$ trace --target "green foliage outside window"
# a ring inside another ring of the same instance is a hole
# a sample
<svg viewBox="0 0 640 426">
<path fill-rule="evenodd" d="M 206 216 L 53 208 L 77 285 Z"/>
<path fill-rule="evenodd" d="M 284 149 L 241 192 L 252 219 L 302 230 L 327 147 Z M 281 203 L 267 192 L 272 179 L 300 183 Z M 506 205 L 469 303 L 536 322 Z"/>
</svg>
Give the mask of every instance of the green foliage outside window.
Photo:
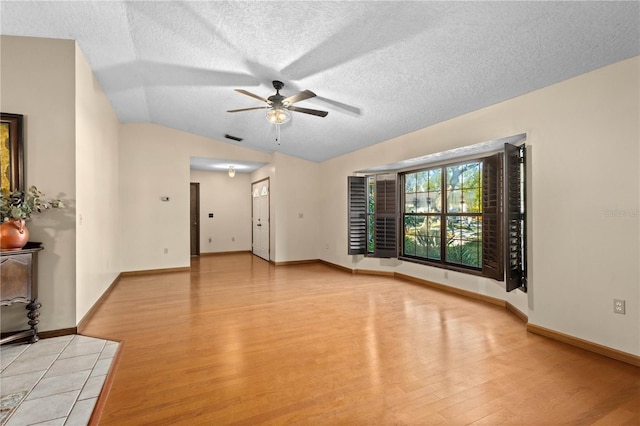
<svg viewBox="0 0 640 426">
<path fill-rule="evenodd" d="M 367 228 L 367 244 L 369 253 L 373 253 L 375 249 L 375 219 L 374 215 L 375 211 L 375 176 L 370 176 L 367 180 L 367 190 L 368 208 L 367 221 L 368 219 Z"/>
<path fill-rule="evenodd" d="M 475 161 L 466 163 L 408 173 L 404 175 L 404 254 L 413 257 L 476 268 L 482 268 L 482 161 Z M 443 175 L 447 177 L 443 185 Z"/>
</svg>

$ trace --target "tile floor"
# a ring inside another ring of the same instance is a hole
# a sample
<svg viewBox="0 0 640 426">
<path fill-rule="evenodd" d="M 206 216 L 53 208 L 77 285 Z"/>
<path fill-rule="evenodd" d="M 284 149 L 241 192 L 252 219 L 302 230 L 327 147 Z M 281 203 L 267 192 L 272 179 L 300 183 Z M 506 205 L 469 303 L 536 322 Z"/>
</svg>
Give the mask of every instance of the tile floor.
<svg viewBox="0 0 640 426">
<path fill-rule="evenodd" d="M 79 335 L 71 335 L 41 340 L 34 344 L 6 344 L 0 347 L 0 425 L 13 426 L 44 425 L 87 425 L 119 345 L 118 343 Z"/>
</svg>

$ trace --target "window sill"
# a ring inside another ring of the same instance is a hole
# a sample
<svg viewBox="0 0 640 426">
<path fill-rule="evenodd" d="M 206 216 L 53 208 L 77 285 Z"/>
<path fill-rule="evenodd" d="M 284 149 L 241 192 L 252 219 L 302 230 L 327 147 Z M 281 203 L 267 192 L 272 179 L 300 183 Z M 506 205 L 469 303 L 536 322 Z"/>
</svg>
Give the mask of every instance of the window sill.
<svg viewBox="0 0 640 426">
<path fill-rule="evenodd" d="M 443 269 L 464 273 L 477 276 L 484 276 L 481 269 L 476 269 L 459 266 L 437 262 L 416 258 L 405 256 L 399 256 L 398 259 L 406 262 L 415 263 L 438 268 Z"/>
</svg>

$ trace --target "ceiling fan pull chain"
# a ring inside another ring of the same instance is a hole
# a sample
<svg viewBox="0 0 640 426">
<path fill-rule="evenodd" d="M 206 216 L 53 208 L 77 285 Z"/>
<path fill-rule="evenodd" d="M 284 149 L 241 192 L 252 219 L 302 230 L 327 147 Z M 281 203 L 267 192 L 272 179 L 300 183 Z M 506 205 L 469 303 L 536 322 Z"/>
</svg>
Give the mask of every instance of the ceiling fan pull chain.
<svg viewBox="0 0 640 426">
<path fill-rule="evenodd" d="M 279 146 L 280 144 L 280 124 L 275 124 L 276 128 L 276 141 Z"/>
</svg>

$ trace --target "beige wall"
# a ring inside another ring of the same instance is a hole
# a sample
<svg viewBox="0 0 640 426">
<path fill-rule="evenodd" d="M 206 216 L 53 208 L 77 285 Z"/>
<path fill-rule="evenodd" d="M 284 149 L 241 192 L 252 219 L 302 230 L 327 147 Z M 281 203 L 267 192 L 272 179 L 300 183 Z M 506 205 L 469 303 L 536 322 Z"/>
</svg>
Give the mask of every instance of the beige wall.
<svg viewBox="0 0 640 426">
<path fill-rule="evenodd" d="M 25 115 L 25 177 L 27 186 L 35 185 L 48 196 L 63 199 L 67 207 L 63 210 L 54 210 L 35 215 L 27 224 L 30 231 L 30 240 L 42 242 L 44 249 L 39 255 L 39 299 L 42 304 L 39 327 L 42 331 L 76 327 L 75 289 L 76 269 L 75 215 L 76 209 L 75 130 L 75 42 L 47 39 L 0 36 L 1 67 L 0 94 L 0 107 L 3 112 Z M 25 328 L 25 308 L 22 303 L 2 309 L 2 331 Z"/>
<path fill-rule="evenodd" d="M 323 251 L 322 259 L 352 268 L 396 271 L 508 300 L 528 314 L 531 323 L 640 356 L 640 277 L 639 176 L 640 59 L 636 57 L 510 100 L 326 162 L 321 165 L 323 213 L 321 245 L 330 246 Z M 451 272 L 446 279 L 444 270 L 397 261 L 365 258 L 346 255 L 346 177 L 356 170 L 525 132 L 527 136 L 530 180 L 527 187 L 529 199 L 529 294 L 515 292 L 504 294 L 503 283 Z M 613 314 L 613 298 L 627 300 L 627 315 Z M 615 217 L 615 212 L 627 213 Z"/>
<path fill-rule="evenodd" d="M 95 78 L 80 49 L 76 48 L 76 190 L 77 197 L 76 212 L 76 323 L 78 323 L 120 273 L 119 232 L 121 219 L 118 215 L 119 210 L 118 181 L 118 151 L 119 121 L 100 85 Z"/>
<path fill-rule="evenodd" d="M 133 271 L 183 267 L 188 267 L 190 263 L 189 207 L 190 157 L 205 157 L 264 162 L 270 162 L 270 155 L 218 141 L 151 124 L 127 124 L 121 126 L 119 160 L 119 187 L 121 216 L 127 219 L 122 221 L 121 235 L 122 271 Z M 160 201 L 163 196 L 171 197 L 169 202 Z M 247 184 L 247 194 L 251 187 Z M 165 247 L 169 253 L 164 254 Z"/>
<path fill-rule="evenodd" d="M 227 172 L 212 172 L 197 170 L 190 170 L 191 182 L 199 182 L 200 198 L 200 253 L 213 253 L 239 251 L 250 251 L 252 242 L 251 235 L 251 190 L 250 175 L 246 173 L 238 173 L 232 178 L 228 176 Z M 214 217 L 210 218 L 208 213 L 213 213 Z"/>
<path fill-rule="evenodd" d="M 301 260 L 319 259 L 318 233 L 320 228 L 321 212 L 321 207 L 318 195 L 320 191 L 319 164 L 278 153 L 274 153 L 271 162 L 258 170 L 251 175 L 251 182 L 256 182 L 269 177 L 270 187 L 270 260 L 274 262 L 287 262 Z"/>
<path fill-rule="evenodd" d="M 276 253 L 272 258 L 277 262 L 282 262 L 312 259 L 318 259 L 318 236 L 321 207 L 317 196 L 320 187 L 319 170 L 319 164 L 276 153 L 275 152 L 272 163 L 276 169 L 275 178 L 272 182 L 271 192 L 275 202 L 271 219 L 275 224 L 274 232 L 276 248 Z"/>
</svg>

